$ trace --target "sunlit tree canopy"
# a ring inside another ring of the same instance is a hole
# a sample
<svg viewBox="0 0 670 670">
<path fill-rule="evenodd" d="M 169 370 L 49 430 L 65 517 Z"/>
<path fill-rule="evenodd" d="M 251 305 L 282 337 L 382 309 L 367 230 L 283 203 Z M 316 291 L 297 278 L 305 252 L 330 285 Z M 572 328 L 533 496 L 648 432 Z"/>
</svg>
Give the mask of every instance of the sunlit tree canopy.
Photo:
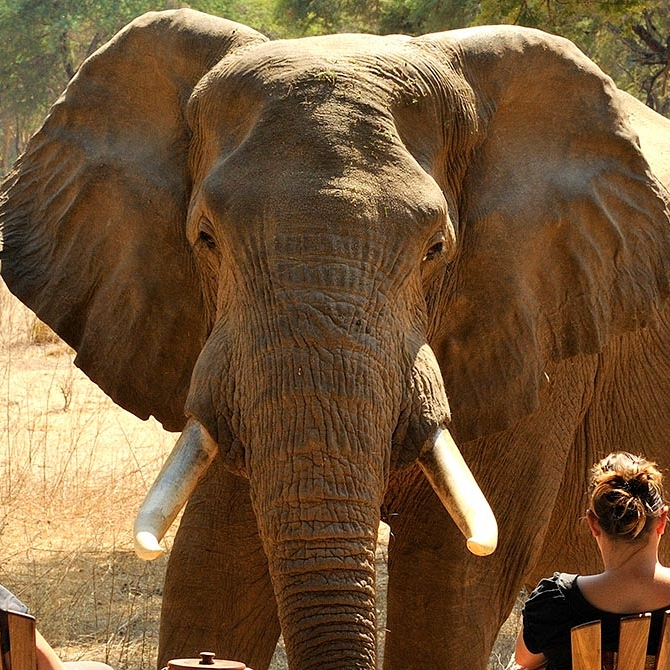
<svg viewBox="0 0 670 670">
<path fill-rule="evenodd" d="M 187 3 L 168 0 L 158 3 L 145 0 L 0 0 L 0 160 L 4 172 L 20 151 L 84 59 L 98 48 L 131 19 L 149 10 L 188 6 L 247 24 L 272 38 L 293 37 L 334 32 L 372 32 L 381 34 L 400 33 L 415 35 L 478 24 L 505 23 L 532 26 L 562 35 L 572 40 L 614 78 L 617 84 L 662 113 L 670 116 L 670 0 L 371 0 L 364 2 L 357 0 L 203 0 Z"/>
</svg>

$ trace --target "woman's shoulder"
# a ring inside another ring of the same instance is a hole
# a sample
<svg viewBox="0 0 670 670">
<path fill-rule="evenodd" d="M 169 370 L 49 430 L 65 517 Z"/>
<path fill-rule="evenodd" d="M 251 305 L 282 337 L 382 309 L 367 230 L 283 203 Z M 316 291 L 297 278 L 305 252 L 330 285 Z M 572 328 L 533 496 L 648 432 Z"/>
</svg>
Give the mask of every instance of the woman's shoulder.
<svg viewBox="0 0 670 670">
<path fill-rule="evenodd" d="M 666 566 L 660 565 L 656 572 L 655 581 L 659 589 L 666 593 L 670 593 L 670 568 Z"/>
<path fill-rule="evenodd" d="M 577 575 L 565 573 L 555 572 L 552 576 L 542 579 L 533 590 L 524 604 L 524 614 L 527 619 L 540 620 L 554 620 L 560 618 L 560 612 L 569 609 L 575 587 Z"/>
<path fill-rule="evenodd" d="M 570 629 L 574 621 L 573 601 L 572 594 L 577 575 L 557 572 L 550 577 L 545 578 L 540 581 L 525 602 L 522 613 L 523 619 L 524 641 L 529 650 L 535 653 L 546 653 L 550 650 L 563 648 L 569 641 Z"/>
</svg>

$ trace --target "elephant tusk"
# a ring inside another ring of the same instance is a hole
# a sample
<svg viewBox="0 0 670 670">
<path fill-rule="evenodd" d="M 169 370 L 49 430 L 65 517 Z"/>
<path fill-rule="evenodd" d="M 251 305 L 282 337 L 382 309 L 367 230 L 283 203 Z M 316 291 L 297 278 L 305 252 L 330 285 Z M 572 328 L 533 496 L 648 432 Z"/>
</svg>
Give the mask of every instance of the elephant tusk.
<svg viewBox="0 0 670 670">
<path fill-rule="evenodd" d="M 497 522 L 489 505 L 449 432 L 445 429 L 439 429 L 435 435 L 432 447 L 420 457 L 419 462 L 424 473 L 443 504 L 454 520 L 458 527 L 467 539 L 467 547 L 474 555 L 483 556 L 491 554 L 497 546 L 498 535 Z"/>
<path fill-rule="evenodd" d="M 152 560 L 165 553 L 160 542 L 168 529 L 194 490 L 198 482 L 213 460 L 218 450 L 218 446 L 204 427 L 194 419 L 190 419 L 187 424 L 139 509 L 134 526 L 135 553 L 143 560 Z"/>
</svg>

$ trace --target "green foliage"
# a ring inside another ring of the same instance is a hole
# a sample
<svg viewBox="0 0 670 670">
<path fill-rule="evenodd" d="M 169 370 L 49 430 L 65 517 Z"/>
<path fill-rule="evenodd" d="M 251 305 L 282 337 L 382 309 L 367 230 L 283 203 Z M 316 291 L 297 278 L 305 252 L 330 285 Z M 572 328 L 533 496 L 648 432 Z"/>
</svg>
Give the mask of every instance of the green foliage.
<svg viewBox="0 0 670 670">
<path fill-rule="evenodd" d="M 469 25 L 476 15 L 478 0 L 378 0 L 362 3 L 357 0 L 277 0 L 277 12 L 283 27 L 288 34 L 296 35 L 319 34 L 338 32 L 370 32 L 382 34 L 398 33 L 415 35 Z"/>
<path fill-rule="evenodd" d="M 3 161 L 5 165 L 14 158 L 49 107 L 57 98 L 82 61 L 132 18 L 153 6 L 149 0 L 3 0 L 0 4 L 0 130 L 4 137 Z M 177 6 L 174 1 L 165 5 Z"/>
<path fill-rule="evenodd" d="M 383 5 L 380 18 L 380 28 L 383 33 L 399 33 L 411 35 L 418 35 L 433 32 L 437 32 L 470 25 L 476 16 L 479 4 L 478 0 L 387 0 Z"/>
<path fill-rule="evenodd" d="M 569 38 L 586 51 L 590 51 L 600 39 L 608 24 L 618 23 L 645 4 L 643 0 L 502 0 L 482 0 L 479 13 L 476 19 L 476 24 L 507 23 L 534 27 Z"/>
<path fill-rule="evenodd" d="M 364 2 L 357 0 L 195 0 L 189 3 L 171 0 L 0 0 L 0 157 L 2 170 L 7 168 L 63 89 L 82 61 L 130 20 L 146 11 L 188 6 L 246 24 L 273 38 L 340 32 L 400 33 L 415 35 L 484 23 L 510 23 L 535 27 L 562 35 L 572 40 L 614 78 L 618 85 L 644 100 L 656 109 L 670 116 L 670 0 L 371 0 Z"/>
<path fill-rule="evenodd" d="M 368 32 L 377 25 L 380 9 L 378 0 L 362 3 L 358 0 L 276 0 L 276 14 L 283 30 L 287 36 L 296 36 L 343 32 Z"/>
<path fill-rule="evenodd" d="M 649 106 L 670 118 L 670 0 L 658 0 L 654 2 L 646 2 L 644 8 L 624 20 L 621 25 L 611 26 L 611 32 L 615 35 L 618 51 L 614 49 L 600 59 L 604 67 L 615 79 L 620 86 L 643 99 Z"/>
<path fill-rule="evenodd" d="M 188 3 L 189 7 L 218 16 L 242 23 L 274 39 L 284 36 L 284 31 L 279 27 L 276 19 L 275 0 L 198 0 Z"/>
</svg>

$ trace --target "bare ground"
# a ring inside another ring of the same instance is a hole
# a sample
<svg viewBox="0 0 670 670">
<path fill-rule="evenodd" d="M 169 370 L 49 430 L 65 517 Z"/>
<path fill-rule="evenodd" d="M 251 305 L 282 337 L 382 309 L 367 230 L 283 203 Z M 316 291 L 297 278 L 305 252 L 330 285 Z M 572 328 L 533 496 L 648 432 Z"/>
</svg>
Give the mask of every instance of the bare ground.
<svg viewBox="0 0 670 670">
<path fill-rule="evenodd" d="M 132 522 L 139 503 L 176 439 L 153 420 L 143 422 L 116 406 L 71 363 L 75 354 L 0 285 L 0 580 L 30 606 L 42 631 L 67 661 L 85 658 L 104 660 L 119 670 L 155 667 L 159 614 L 166 557 L 151 563 L 141 562 L 132 551 Z M 512 649 L 518 623 L 517 609 L 500 633 L 488 670 L 504 669 Z M 386 577 L 387 528 L 381 525 L 378 550 L 379 626 L 383 632 Z M 281 641 L 271 667 L 275 670 L 287 668 Z M 168 550 L 173 536 L 165 538 Z"/>
</svg>

